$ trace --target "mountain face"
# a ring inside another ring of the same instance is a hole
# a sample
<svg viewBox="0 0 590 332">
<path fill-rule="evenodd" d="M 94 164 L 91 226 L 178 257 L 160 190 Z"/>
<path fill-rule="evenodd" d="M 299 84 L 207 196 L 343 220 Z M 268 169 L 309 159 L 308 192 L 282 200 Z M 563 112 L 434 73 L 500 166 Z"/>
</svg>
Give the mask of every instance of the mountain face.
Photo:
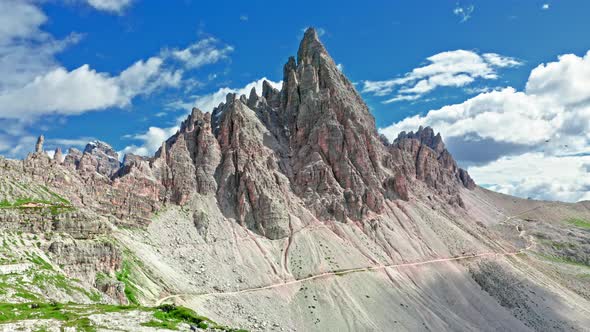
<svg viewBox="0 0 590 332">
<path fill-rule="evenodd" d="M 439 136 L 434 137 L 432 128 L 421 129 L 415 134 L 401 134 L 393 144 L 386 144 L 379 138 L 372 115 L 352 84 L 340 71 L 319 40 L 315 31 L 311 29 L 305 33 L 296 60 L 292 56 L 284 66 L 283 88 L 280 92 L 266 83 L 260 97 L 254 89 L 248 97 L 229 94 L 225 101 L 209 114 L 195 109 L 182 124 L 179 132 L 165 142 L 153 158 L 146 161 L 129 162 L 126 171 L 120 172 L 115 180 L 123 181 L 128 173 L 135 171 L 139 176 L 156 180 L 149 184 L 151 191 L 159 191 L 161 201 L 183 205 L 190 201 L 192 194 L 215 194 L 219 205 L 226 216 L 262 235 L 275 239 L 287 237 L 289 230 L 289 213 L 297 215 L 301 209 L 307 210 L 320 220 L 359 221 L 384 211 L 386 199 L 410 199 L 411 183 L 417 180 L 426 183 L 447 203 L 462 205 L 458 187 L 473 189 L 475 185 L 466 172 L 458 168 Z M 103 144 L 87 146 L 78 164 L 78 169 L 95 168 L 98 173 L 110 177 L 117 171 L 114 152 Z"/>
<path fill-rule="evenodd" d="M 590 286 L 584 266 L 590 263 L 590 235 L 580 227 L 590 216 L 586 203 L 568 204 L 522 200 L 490 192 L 477 186 L 466 171 L 458 167 L 439 134 L 429 127 L 402 133 L 391 143 L 378 135 L 373 116 L 352 84 L 337 67 L 313 29 L 307 29 L 296 56 L 288 59 L 283 69 L 283 85 L 280 91 L 264 81 L 263 91 L 252 90 L 248 96 L 227 95 L 226 101 L 207 113 L 194 108 L 175 135 L 167 139 L 152 158 L 127 154 L 121 163 L 115 150 L 101 141 L 89 143 L 83 151 L 70 148 L 64 158 L 59 148 L 51 159 L 44 153 L 42 136 L 31 154 L 23 161 L 0 160 L 0 199 L 5 199 L 0 214 L 0 225 L 21 260 L 32 260 L 26 248 L 36 236 L 35 254 L 47 260 L 55 273 L 99 292 L 102 303 L 157 305 L 172 302 L 195 309 L 215 319 L 254 330 L 382 331 L 397 330 L 580 330 L 589 325 Z M 35 296 L 55 301 L 96 302 L 80 291 L 51 293 L 51 286 L 34 287 Z M 47 265 L 40 265 L 41 275 L 47 275 Z"/>
</svg>

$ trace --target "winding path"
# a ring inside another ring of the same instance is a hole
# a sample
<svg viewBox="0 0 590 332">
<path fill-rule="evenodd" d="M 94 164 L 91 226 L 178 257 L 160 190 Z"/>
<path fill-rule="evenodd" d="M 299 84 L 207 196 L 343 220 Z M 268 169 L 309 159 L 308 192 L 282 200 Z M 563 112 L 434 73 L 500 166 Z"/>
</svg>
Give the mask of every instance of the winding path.
<svg viewBox="0 0 590 332">
<path fill-rule="evenodd" d="M 156 301 L 156 306 L 161 304 L 168 300 L 188 296 L 196 297 L 199 296 L 229 296 L 271 289 L 283 287 L 323 278 L 334 276 L 340 276 L 353 273 L 374 271 L 389 268 L 395 268 L 414 267 L 424 265 L 455 261 L 493 256 L 495 257 L 502 256 L 512 256 L 517 255 L 530 248 L 532 245 L 527 246 L 529 247 L 514 252 L 502 253 L 491 252 L 446 258 L 442 258 L 418 262 L 382 265 L 339 270 L 322 273 L 307 277 L 259 287 L 248 288 L 236 291 L 199 293 L 190 293 L 176 294 L 164 297 Z"/>
<path fill-rule="evenodd" d="M 378 265 L 363 267 L 330 271 L 298 279 L 290 280 L 264 286 L 248 288 L 236 291 L 195 293 L 187 293 L 175 294 L 164 297 L 156 301 L 156 306 L 160 305 L 168 300 L 185 297 L 212 296 L 228 296 L 254 292 L 283 287 L 302 283 L 318 279 L 336 276 L 340 276 L 353 273 L 366 272 L 381 270 L 388 268 L 394 268 L 398 269 L 408 267 L 415 267 L 425 265 L 486 257 L 499 257 L 514 256 L 531 249 L 534 245 L 534 242 L 530 241 L 529 245 L 525 248 L 510 252 L 499 253 L 495 252 L 487 252 L 476 254 L 465 255 L 446 258 L 441 258 L 417 262 L 400 263 L 396 264 Z M 538 205 L 537 207 L 530 209 L 509 217 L 500 223 L 505 223 L 510 220 L 518 217 L 528 212 L 543 207 Z M 519 236 L 523 236 L 522 232 Z"/>
</svg>

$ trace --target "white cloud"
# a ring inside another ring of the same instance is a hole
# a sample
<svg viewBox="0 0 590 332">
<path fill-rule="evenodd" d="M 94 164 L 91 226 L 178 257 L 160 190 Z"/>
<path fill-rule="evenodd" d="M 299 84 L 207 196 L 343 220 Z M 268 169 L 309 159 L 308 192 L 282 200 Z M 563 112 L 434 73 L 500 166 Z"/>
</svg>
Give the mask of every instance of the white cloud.
<svg viewBox="0 0 590 332">
<path fill-rule="evenodd" d="M 158 57 L 152 57 L 145 61 L 140 60 L 122 72 L 116 79 L 116 83 L 120 86 L 128 104 L 131 99 L 137 95 L 144 94 L 149 94 L 162 87 L 176 87 L 180 85 L 182 78 L 182 71 L 171 71 L 163 68 L 163 60 Z"/>
<path fill-rule="evenodd" d="M 493 80 L 498 78 L 496 68 L 516 67 L 522 63 L 513 58 L 504 56 L 494 53 L 485 53 L 481 55 L 473 51 L 461 50 L 442 52 L 427 58 L 428 64 L 414 69 L 410 72 L 401 77 L 383 81 L 363 81 L 363 93 L 371 93 L 377 96 L 386 96 L 396 91 L 396 95 L 383 103 L 402 101 L 415 100 L 439 87 L 462 87 L 472 83 L 477 79 Z"/>
<path fill-rule="evenodd" d="M 401 95 L 401 94 L 386 100 L 385 99 L 384 103 L 390 103 L 402 101 L 412 101 L 416 100 L 420 98 L 420 95 Z"/>
<path fill-rule="evenodd" d="M 180 72 L 173 73 L 161 70 L 162 60 L 154 56 L 146 61 L 139 61 L 125 70 L 118 76 L 112 77 L 108 74 L 96 72 L 87 65 L 83 65 L 73 71 L 67 71 L 64 67 L 57 68 L 35 79 L 21 88 L 0 91 L 0 118 L 9 119 L 19 119 L 49 114 L 59 114 L 68 115 L 79 114 L 91 110 L 98 110 L 116 106 L 121 107 L 128 105 L 134 97 L 140 94 L 148 94 L 158 88 L 168 86 L 177 86 L 180 81 Z"/>
<path fill-rule="evenodd" d="M 460 104 L 449 105 L 437 110 L 432 110 L 424 116 L 416 115 L 405 119 L 380 131 L 392 140 L 399 132 L 414 130 L 421 125 L 427 124 L 440 131 L 446 137 L 457 137 L 475 133 L 482 138 L 488 138 L 503 142 L 529 144 L 537 144 L 553 136 L 558 119 L 547 116 L 553 112 L 558 113 L 561 109 L 555 109 L 558 105 L 533 98 L 522 92 L 518 92 L 511 88 L 481 94 Z"/>
<path fill-rule="evenodd" d="M 46 151 L 46 154 L 52 159 L 53 159 L 55 155 L 55 151 L 53 150 L 49 151 Z"/>
<path fill-rule="evenodd" d="M 36 77 L 22 87 L 0 90 L 0 119 L 31 117 L 49 114 L 59 114 L 68 115 L 79 114 L 92 110 L 99 110 L 111 107 L 124 107 L 131 104 L 132 99 L 139 95 L 147 95 L 163 87 L 177 87 L 181 84 L 183 72 L 179 70 L 173 71 L 166 68 L 164 58 L 155 56 L 145 60 L 138 61 L 116 76 L 105 73 L 96 72 L 87 64 L 71 71 L 62 67 L 58 67 Z M 214 47 L 215 39 L 209 38 L 192 45 L 186 49 L 174 51 L 165 51 L 163 56 L 171 56 L 185 63 L 188 68 L 193 69 L 222 60 L 232 48 L 228 46 L 218 49 Z"/>
<path fill-rule="evenodd" d="M 98 10 L 116 13 L 120 13 L 127 7 L 132 3 L 132 0 L 87 0 L 88 4 Z"/>
<path fill-rule="evenodd" d="M 63 40 L 56 40 L 49 34 L 39 29 L 47 20 L 45 14 L 37 7 L 26 1 L 16 1 L 2 0 L 0 4 L 0 51 L 0 90 L 23 85 L 29 82 L 35 77 L 57 67 L 54 55 L 69 45 L 77 42 L 80 38 L 79 34 L 72 34 Z"/>
<path fill-rule="evenodd" d="M 583 57 L 579 57 L 573 54 L 568 54 L 560 56 L 557 62 L 553 62 L 546 64 L 542 64 L 532 70 L 526 86 L 526 92 L 531 95 L 546 96 L 568 105 L 572 105 L 590 101 L 590 51 Z"/>
<path fill-rule="evenodd" d="M 130 105 L 135 96 L 148 95 L 161 88 L 178 87 L 186 82 L 189 89 L 196 81 L 189 79 L 183 82 L 183 71 L 174 69 L 179 61 L 189 69 L 193 69 L 225 59 L 234 48 L 222 44 L 214 38 L 206 38 L 181 50 L 162 50 L 159 55 L 145 60 L 139 60 L 118 74 L 95 71 L 90 64 L 86 64 L 74 69 L 69 69 L 59 64 L 54 55 L 81 38 L 79 34 L 73 34 L 63 40 L 56 40 L 41 28 L 48 19 L 35 2 L 5 0 L 0 2 L 0 75 L 0 119 L 9 119 L 32 120 L 48 114 L 72 115 L 112 107 L 124 107 Z M 116 11 L 121 10 L 133 1 L 127 0 L 89 0 L 90 4 L 99 9 Z"/>
<path fill-rule="evenodd" d="M 131 138 L 141 141 L 141 145 L 131 145 L 126 147 L 118 153 L 121 158 L 123 158 L 125 154 L 130 153 L 143 156 L 152 156 L 162 144 L 166 140 L 171 136 L 177 132 L 179 128 L 178 126 L 175 126 L 167 128 L 150 127 L 145 133 L 131 136 Z"/>
<path fill-rule="evenodd" d="M 175 49 L 163 51 L 163 57 L 170 57 L 182 62 L 188 69 L 196 69 L 208 64 L 212 64 L 228 58 L 229 54 L 235 49 L 229 45 L 220 45 L 220 43 L 217 39 L 210 37 L 197 42 L 184 49 Z"/>
<path fill-rule="evenodd" d="M 53 112 L 64 114 L 75 114 L 90 109 L 104 108 L 104 107 L 121 103 L 119 87 L 107 76 L 90 69 L 88 65 L 84 65 L 70 72 L 62 68 L 55 69 L 42 76 L 39 76 L 22 88 L 0 92 L 0 98 L 1 118 L 21 118 Z"/>
<path fill-rule="evenodd" d="M 249 19 L 248 15 L 242 14 L 239 18 L 240 20 L 245 22 L 249 20 Z"/>
<path fill-rule="evenodd" d="M 541 8 L 543 9 L 541 10 L 546 10 L 550 9 L 550 4 L 546 3 L 544 4 L 543 4 Z"/>
<path fill-rule="evenodd" d="M 35 6 L 25 1 L 17 1 L 3 0 L 0 4 L 0 16 L 2 19 L 2 23 L 0 26 L 0 43 L 4 44 L 12 39 L 21 38 L 27 38 L 32 35 L 36 34 L 40 35 L 42 34 L 39 30 L 39 26 L 44 23 L 47 19 L 44 13 Z"/>
<path fill-rule="evenodd" d="M 484 93 L 494 91 L 498 91 L 503 89 L 499 87 L 489 87 L 483 86 L 485 87 L 479 87 L 465 88 L 464 90 L 467 94 L 471 94 L 471 95 Z"/>
<path fill-rule="evenodd" d="M 134 98 L 141 95 L 149 95 L 163 88 L 170 87 L 191 89 L 200 83 L 194 79 L 183 79 L 184 70 L 178 68 L 181 63 L 185 69 L 193 69 L 225 59 L 234 48 L 222 44 L 211 37 L 194 44 L 183 50 L 163 50 L 156 56 L 137 61 L 118 73 L 98 72 L 89 63 L 75 68 L 65 68 L 56 58 L 56 54 L 80 40 L 81 35 L 74 33 L 62 40 L 58 40 L 44 30 L 43 26 L 48 19 L 37 1 L 0 0 L 0 74 L 0 142 L 10 142 L 11 150 L 0 145 L 0 152 L 8 156 L 21 157 L 32 147 L 26 142 L 22 143 L 24 137 L 35 137 L 26 132 L 28 127 L 46 131 L 49 127 L 36 123 L 45 115 L 75 115 L 90 111 L 101 110 L 112 107 L 125 107 L 131 104 Z M 89 4 L 98 9 L 114 12 L 120 12 L 133 1 L 88 0 Z"/>
<path fill-rule="evenodd" d="M 565 157 L 547 156 L 541 153 L 527 153 L 522 155 L 502 158 L 485 166 L 477 167 L 470 167 L 468 170 L 471 176 L 478 182 L 484 184 L 489 183 L 489 189 L 507 194 L 523 197 L 530 197 L 535 199 L 556 200 L 573 202 L 590 199 L 590 175 L 588 171 L 588 165 L 590 161 L 590 156 L 574 157 Z"/>
<path fill-rule="evenodd" d="M 560 56 L 557 61 L 540 65 L 531 71 L 524 91 L 518 91 L 510 87 L 480 94 L 459 104 L 449 105 L 422 115 L 416 115 L 379 130 L 392 141 L 400 131 L 416 130 L 420 125 L 429 125 L 439 131 L 454 150 L 461 154 L 463 163 L 479 165 L 469 168 L 476 171 L 476 179 L 481 183 L 492 183 L 498 188 L 523 196 L 528 196 L 569 200 L 576 200 L 582 197 L 579 190 L 558 184 L 563 177 L 556 176 L 554 181 L 547 185 L 551 175 L 547 173 L 528 179 L 527 166 L 515 167 L 519 161 L 531 166 L 533 161 L 542 167 L 555 171 L 552 167 L 561 161 L 566 165 L 578 165 L 587 158 L 590 142 L 590 51 L 585 56 L 581 57 L 571 54 Z M 509 166 L 511 170 L 502 173 L 503 178 L 489 177 L 502 166 Z M 463 149 L 472 151 L 471 155 L 462 153 Z M 564 168 L 562 172 L 567 172 L 569 168 Z"/>
<path fill-rule="evenodd" d="M 474 5 L 462 6 L 461 7 L 458 3 L 457 5 L 453 10 L 453 14 L 460 17 L 460 23 L 463 23 L 470 19 L 472 14 L 473 13 L 475 9 Z"/>
<path fill-rule="evenodd" d="M 501 68 L 510 67 L 514 67 L 522 65 L 522 62 L 519 61 L 514 58 L 500 55 L 495 53 L 485 53 L 481 55 L 490 66 L 495 67 Z"/>
</svg>

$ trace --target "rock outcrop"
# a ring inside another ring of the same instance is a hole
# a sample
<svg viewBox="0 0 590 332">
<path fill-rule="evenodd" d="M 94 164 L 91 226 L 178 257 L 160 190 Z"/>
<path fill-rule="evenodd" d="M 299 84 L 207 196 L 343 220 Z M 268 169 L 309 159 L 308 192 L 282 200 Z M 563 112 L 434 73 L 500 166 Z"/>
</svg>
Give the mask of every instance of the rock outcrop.
<svg viewBox="0 0 590 332">
<path fill-rule="evenodd" d="M 121 165 L 118 159 L 118 155 L 110 145 L 100 141 L 94 141 L 87 144 L 85 148 L 82 156 L 79 162 L 78 168 L 85 172 L 92 172 L 94 171 L 109 178 L 117 173 Z"/>
<path fill-rule="evenodd" d="M 44 136 L 42 135 L 40 135 L 37 140 L 35 147 L 35 152 L 37 153 L 41 153 L 43 152 Z"/>
<path fill-rule="evenodd" d="M 317 214 L 324 218 L 333 216 L 340 220 L 348 218 L 358 220 L 364 217 L 368 211 L 381 212 L 384 200 L 381 183 L 387 174 L 381 164 L 381 158 L 385 152 L 379 140 L 372 115 L 353 86 L 337 67 L 319 40 L 315 30 L 307 29 L 297 54 L 297 62 L 292 56 L 284 67 L 284 84 L 281 94 L 281 113 L 289 133 L 289 140 L 293 173 L 292 179 L 296 191 Z"/>
<path fill-rule="evenodd" d="M 436 189 L 442 189 L 453 185 L 458 182 L 468 189 L 474 189 L 476 185 L 469 175 L 466 171 L 458 167 L 456 162 L 446 148 L 439 133 L 435 135 L 433 129 L 429 127 L 420 127 L 416 133 L 412 132 L 409 133 L 403 132 L 399 134 L 393 145 L 403 151 L 410 153 L 416 161 L 415 166 L 415 174 L 416 178 L 424 182 L 429 186 Z"/>
<path fill-rule="evenodd" d="M 54 152 L 53 161 L 54 159 L 55 163 L 61 164 L 64 160 L 63 154 L 61 148 L 59 147 L 57 147 Z"/>
<path fill-rule="evenodd" d="M 68 149 L 68 153 L 64 159 L 64 164 L 65 166 L 73 169 L 77 169 L 79 165 L 80 161 L 82 157 L 82 152 L 79 150 L 75 148 L 72 147 Z"/>
<path fill-rule="evenodd" d="M 114 276 L 116 271 L 121 269 L 122 259 L 122 255 L 120 251 L 114 244 L 107 242 L 87 241 L 65 242 L 59 242 L 55 241 L 49 246 L 48 251 L 55 263 L 59 264 L 62 268 L 69 276 L 77 278 L 89 285 L 94 285 L 96 280 L 97 274 L 102 274 Z"/>
<path fill-rule="evenodd" d="M 229 95 L 226 102 L 213 111 L 213 116 L 220 118 L 217 138 L 219 142 L 221 153 L 221 162 L 215 174 L 219 185 L 217 196 L 223 211 L 236 218 L 239 222 L 247 227 L 271 238 L 279 238 L 287 235 L 289 222 L 287 196 L 289 189 L 289 179 L 280 171 L 279 141 L 260 120 L 257 113 L 246 105 L 243 99 L 235 99 L 233 95 Z"/>
<path fill-rule="evenodd" d="M 208 194 L 215 193 L 217 186 L 214 177 L 215 170 L 220 160 L 219 144 L 213 135 L 211 124 L 211 113 L 203 113 L 195 107 L 188 118 L 182 123 L 179 131 L 165 142 L 156 154 L 152 164 L 167 191 L 166 199 L 180 205 L 187 202 L 193 193 Z"/>
</svg>

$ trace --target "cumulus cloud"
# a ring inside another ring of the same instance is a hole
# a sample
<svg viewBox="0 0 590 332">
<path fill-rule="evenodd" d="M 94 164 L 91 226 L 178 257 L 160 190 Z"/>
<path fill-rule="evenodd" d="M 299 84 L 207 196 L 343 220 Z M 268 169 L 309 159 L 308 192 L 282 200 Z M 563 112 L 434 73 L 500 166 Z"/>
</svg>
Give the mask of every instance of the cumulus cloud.
<svg viewBox="0 0 590 332">
<path fill-rule="evenodd" d="M 184 49 L 163 50 L 157 55 L 144 60 L 137 61 L 117 74 L 96 71 L 89 63 L 73 69 L 66 68 L 56 60 L 55 55 L 79 40 L 81 36 L 75 33 L 62 40 L 57 40 L 41 28 L 48 19 L 35 2 L 4 0 L 0 4 L 0 51 L 0 119 L 12 119 L 29 120 L 50 114 L 72 115 L 112 107 L 124 107 L 129 105 L 136 96 L 150 94 L 162 88 L 177 87 L 184 83 L 183 78 L 184 71 L 194 69 L 226 59 L 233 48 L 213 38 L 206 38 L 191 45 Z M 131 0 L 88 0 L 89 4 L 99 9 L 118 11 L 130 4 Z M 178 69 L 178 61 L 183 65 L 184 69 Z M 192 84 L 193 80 L 188 79 L 187 84 Z"/>
<path fill-rule="evenodd" d="M 37 77 L 31 82 L 22 87 L 5 91 L 0 91 L 0 118 L 9 119 L 19 119 L 49 114 L 57 114 L 68 115 L 79 114 L 91 110 L 98 110 L 115 106 L 122 107 L 130 104 L 132 98 L 140 94 L 147 94 L 158 88 L 168 86 L 178 86 L 181 76 L 180 72 L 160 71 L 162 60 L 156 57 L 144 61 L 140 60 L 116 76 L 97 72 L 87 65 L 83 65 L 76 69 L 69 71 L 62 67 L 54 69 L 43 75 Z"/>
<path fill-rule="evenodd" d="M 487 63 L 493 67 L 501 68 L 510 67 L 514 67 L 522 65 L 522 63 L 516 59 L 511 57 L 504 56 L 494 53 L 484 53 L 486 54 L 482 54 L 482 56 Z"/>
<path fill-rule="evenodd" d="M 43 25 L 49 20 L 36 1 L 0 0 L 0 78 L 0 140 L 10 143 L 13 148 L 9 149 L 0 144 L 0 152 L 9 156 L 22 157 L 25 151 L 31 149 L 27 142 L 21 142 L 23 137 L 35 137 L 27 132 L 27 128 L 33 127 L 37 130 L 46 130 L 48 126 L 39 126 L 38 121 L 52 115 L 68 116 L 115 107 L 128 107 L 137 96 L 150 95 L 165 88 L 181 88 L 192 89 L 198 82 L 193 79 L 184 79 L 184 73 L 226 59 L 233 48 L 213 38 L 207 38 L 182 49 L 162 50 L 156 55 L 146 59 L 139 60 L 117 73 L 101 72 L 95 70 L 91 64 L 85 64 L 75 68 L 67 68 L 57 60 L 56 55 L 81 39 L 82 35 L 74 33 L 60 40 L 43 30 Z M 99 0 L 88 0 L 89 4 L 98 9 L 119 12 L 133 1 Z"/>
<path fill-rule="evenodd" d="M 111 79 L 107 75 L 98 73 L 84 65 L 70 72 L 63 68 L 58 68 L 38 77 L 21 88 L 4 91 L 0 94 L 0 106 L 2 110 L 0 117 L 5 118 L 19 118 L 26 116 L 45 114 L 49 112 L 58 112 L 64 114 L 75 114 L 88 109 L 95 109 L 119 103 L 119 90 L 117 86 L 111 83 Z"/>
<path fill-rule="evenodd" d="M 543 4 L 541 8 L 542 10 L 546 10 L 550 9 L 550 4 L 546 3 L 544 4 Z"/>
<path fill-rule="evenodd" d="M 132 3 L 132 0 L 87 0 L 87 3 L 94 8 L 98 10 L 110 12 L 115 13 L 120 13 Z"/>
<path fill-rule="evenodd" d="M 183 70 L 171 70 L 166 64 L 169 57 L 173 57 L 185 63 L 188 69 L 193 69 L 216 62 L 227 57 L 227 53 L 232 49 L 229 45 L 220 49 L 214 48 L 212 39 L 206 39 L 183 50 L 169 51 L 164 51 L 161 56 L 155 56 L 145 60 L 139 60 L 115 76 L 108 73 L 100 73 L 93 69 L 87 64 L 70 71 L 63 67 L 52 65 L 50 69 L 45 67 L 46 73 L 40 73 L 22 86 L 14 85 L 4 89 L 0 89 L 0 118 L 8 119 L 13 118 L 25 118 L 51 114 L 73 115 L 93 110 L 99 110 L 111 107 L 124 107 L 131 104 L 132 99 L 139 95 L 148 95 L 161 88 L 170 87 L 178 87 L 182 82 Z M 24 81 L 22 73 L 15 73 L 7 77 L 19 76 L 14 81 Z"/>
<path fill-rule="evenodd" d="M 3 44 L 15 38 L 27 38 L 34 34 L 42 34 L 39 30 L 39 26 L 44 23 L 47 19 L 44 13 L 35 6 L 27 2 L 21 1 L 14 1 L 7 0 L 0 2 L 0 15 L 3 23 L 0 27 L 0 42 Z"/>
<path fill-rule="evenodd" d="M 449 105 L 437 110 L 430 111 L 425 116 L 417 115 L 405 119 L 389 127 L 382 129 L 382 133 L 391 138 L 401 131 L 415 130 L 420 125 L 427 124 L 440 131 L 447 137 L 465 136 L 475 132 L 480 138 L 487 138 L 502 142 L 530 144 L 535 144 L 552 137 L 559 117 L 547 117 L 548 113 L 553 112 L 557 115 L 560 110 L 552 108 L 560 106 L 550 101 L 539 100 L 522 92 L 518 92 L 511 88 L 481 94 L 460 104 Z"/>
<path fill-rule="evenodd" d="M 492 53 L 479 54 L 473 51 L 463 50 L 457 50 L 439 53 L 427 58 L 428 64 L 414 69 L 410 72 L 401 77 L 380 81 L 363 81 L 362 93 L 371 93 L 377 96 L 386 96 L 395 92 L 395 96 L 383 102 L 387 103 L 402 101 L 415 100 L 439 87 L 462 87 L 472 83 L 477 79 L 491 80 L 499 78 L 496 69 L 519 66 L 521 62 L 514 58 Z"/>
<path fill-rule="evenodd" d="M 163 59 L 158 57 L 152 57 L 145 61 L 140 60 L 120 73 L 120 75 L 115 79 L 116 84 L 120 86 L 127 104 L 134 97 L 141 94 L 149 94 L 162 87 L 177 87 L 181 83 L 183 71 L 179 70 L 173 71 L 168 69 L 164 69 Z"/>
<path fill-rule="evenodd" d="M 547 200 L 556 200 L 573 202 L 590 199 L 590 175 L 588 171 L 588 165 L 590 161 L 590 156 L 574 157 L 567 157 L 547 156 L 541 153 L 526 153 L 521 155 L 504 157 L 485 166 L 469 168 L 469 172 L 474 178 L 483 180 L 482 185 L 486 185 L 489 189 L 507 194 L 523 197 Z"/>
<path fill-rule="evenodd" d="M 556 199 L 575 200 L 580 198 L 579 190 L 557 185 L 560 180 L 556 177 L 552 185 L 545 184 L 541 186 L 539 178 L 530 179 L 524 182 L 527 174 L 526 168 L 516 168 L 516 161 L 528 162 L 533 161 L 543 165 L 542 157 L 546 158 L 547 168 L 561 161 L 577 165 L 586 161 L 590 139 L 590 51 L 583 57 L 572 54 L 562 55 L 556 61 L 540 65 L 531 71 L 524 92 L 510 87 L 480 94 L 459 104 L 449 105 L 436 110 L 432 110 L 423 115 L 416 115 L 405 119 L 388 127 L 379 130 L 391 140 L 401 131 L 415 130 L 419 125 L 429 125 L 441 132 L 450 145 L 451 151 L 459 151 L 460 161 L 475 171 L 474 178 L 481 183 L 492 183 L 505 191 L 523 196 L 541 197 L 540 189 L 546 190 L 544 198 L 552 197 Z M 504 178 L 493 178 L 499 181 L 490 180 L 489 175 L 503 165 L 509 165 L 514 171 L 506 173 Z M 465 149 L 473 151 L 473 147 L 485 148 L 486 153 L 461 153 Z M 544 173 L 543 181 L 547 182 L 551 177 Z M 512 177 L 509 182 L 506 177 Z"/>
<path fill-rule="evenodd" d="M 587 103 L 590 101 L 590 51 L 585 56 L 581 57 L 572 54 L 568 54 L 559 56 L 558 61 L 540 65 L 532 70 L 528 81 L 526 85 L 526 90 L 527 94 L 539 96 L 545 96 L 553 99 L 558 100 L 567 105 L 571 105 Z"/>
<path fill-rule="evenodd" d="M 23 85 L 29 82 L 35 77 L 48 71 L 58 66 L 54 58 L 55 54 L 61 51 L 67 46 L 77 42 L 82 36 L 74 33 L 62 40 L 57 40 L 39 28 L 48 20 L 46 16 L 37 6 L 25 1 L 14 1 L 6 0 L 0 2 L 0 51 L 0 90 Z"/>
</svg>

